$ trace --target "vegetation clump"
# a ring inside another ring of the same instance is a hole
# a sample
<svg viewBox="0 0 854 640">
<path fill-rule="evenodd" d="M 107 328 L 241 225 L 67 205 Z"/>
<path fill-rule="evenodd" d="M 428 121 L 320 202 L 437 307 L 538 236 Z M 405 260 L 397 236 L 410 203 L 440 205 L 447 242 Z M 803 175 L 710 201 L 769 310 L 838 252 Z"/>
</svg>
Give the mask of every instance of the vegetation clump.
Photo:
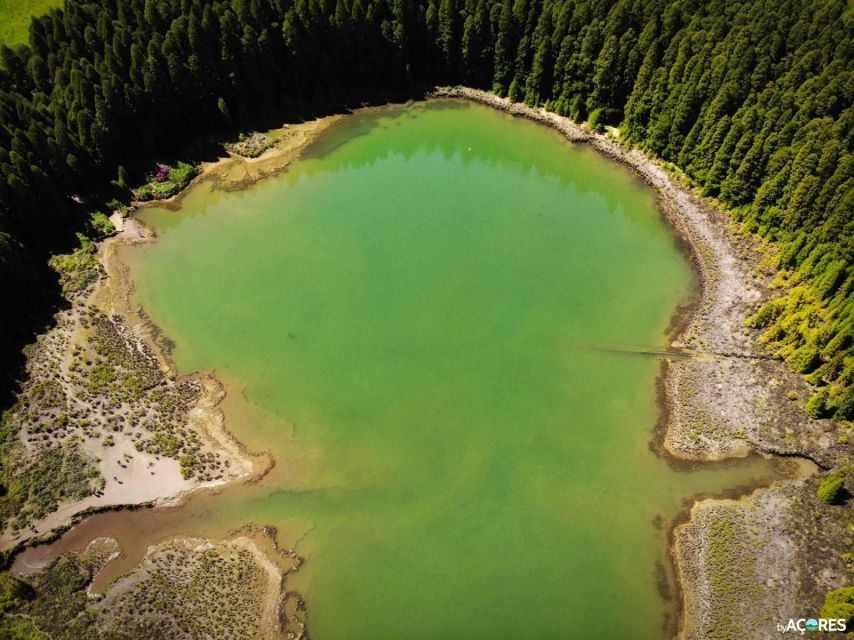
<svg viewBox="0 0 854 640">
<path fill-rule="evenodd" d="M 257 158 L 273 145 L 273 143 L 269 136 L 258 132 L 252 132 L 248 134 L 240 133 L 237 141 L 226 145 L 228 151 L 237 155 L 249 158 Z"/>
<path fill-rule="evenodd" d="M 107 215 L 99 211 L 95 211 L 90 218 L 90 228 L 93 233 L 99 240 L 113 235 L 117 230 Z"/>
<path fill-rule="evenodd" d="M 80 246 L 70 254 L 53 256 L 50 260 L 50 265 L 58 274 L 64 297 L 71 299 L 77 297 L 88 292 L 93 284 L 105 274 L 96 256 L 96 245 L 85 235 L 78 232 L 77 236 Z M 107 224 L 113 225 L 107 220 Z"/>
<path fill-rule="evenodd" d="M 852 623 L 854 623 L 854 585 L 827 592 L 824 603 L 820 611 L 821 618 L 843 619 L 847 621 L 847 630 L 852 630 Z"/>
<path fill-rule="evenodd" d="M 133 195 L 136 200 L 143 201 L 162 199 L 168 198 L 182 191 L 198 173 L 198 166 L 180 161 L 172 165 L 159 164 L 153 172 L 147 177 L 147 181 L 139 187 L 133 190 Z"/>
<path fill-rule="evenodd" d="M 41 519 L 57 509 L 60 505 L 81 500 L 104 487 L 105 482 L 94 459 L 83 451 L 78 442 L 65 442 L 50 446 L 36 455 L 10 453 L 9 461 L 14 461 L 11 465 L 6 461 L 2 466 L 3 481 L 7 491 L 0 499 L 0 525 L 17 530 Z"/>
<path fill-rule="evenodd" d="M 850 473 L 850 467 L 842 467 L 831 473 L 822 479 L 816 492 L 816 497 L 823 502 L 827 504 L 835 504 L 841 501 L 846 492 L 844 485 Z"/>
<path fill-rule="evenodd" d="M 0 572 L 0 614 L 22 606 L 33 599 L 35 594 L 31 586 L 6 571 Z"/>
</svg>

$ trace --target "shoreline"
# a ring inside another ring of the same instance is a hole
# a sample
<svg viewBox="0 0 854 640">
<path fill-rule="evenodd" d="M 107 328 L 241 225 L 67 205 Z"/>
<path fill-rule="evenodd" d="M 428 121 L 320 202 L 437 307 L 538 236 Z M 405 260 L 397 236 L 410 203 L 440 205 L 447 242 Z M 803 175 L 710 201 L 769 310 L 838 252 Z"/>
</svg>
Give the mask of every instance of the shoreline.
<svg viewBox="0 0 854 640">
<path fill-rule="evenodd" d="M 212 181 L 216 190 L 228 192 L 243 190 L 265 179 L 287 170 L 307 150 L 312 146 L 318 136 L 344 118 L 348 114 L 335 114 L 296 124 L 285 124 L 283 127 L 269 131 L 276 138 L 266 150 L 256 157 L 242 156 L 230 151 L 225 151 L 223 156 L 214 161 L 201 163 L 198 174 L 182 189 L 174 195 L 163 199 L 132 202 L 132 209 L 161 208 L 178 211 L 182 208 L 182 201 L 195 187 L 204 182 Z"/>
<path fill-rule="evenodd" d="M 221 405 L 227 393 L 225 384 L 210 370 L 181 375 L 170 358 L 172 342 L 133 299 L 133 284 L 119 254 L 125 247 L 156 241 L 156 234 L 134 219 L 132 212 L 139 208 L 162 206 L 177 210 L 192 186 L 208 181 L 215 181 L 215 188 L 230 190 L 241 189 L 287 169 L 323 131 L 344 116 L 337 115 L 282 128 L 286 132 L 258 157 L 248 159 L 231 152 L 214 162 L 203 164 L 198 174 L 183 190 L 168 199 L 131 204 L 131 214 L 124 218 L 117 212 L 110 217 L 118 233 L 98 243 L 96 259 L 101 274 L 81 299 L 69 299 L 70 309 L 58 312 L 56 323 L 45 335 L 60 335 L 62 344 L 74 343 L 76 333 L 61 322 L 60 317 L 88 304 L 97 307 L 107 317 L 126 324 L 135 340 L 134 347 L 147 353 L 169 380 L 192 381 L 202 386 L 197 402 L 186 410 L 187 419 L 195 421 L 194 428 L 212 444 L 217 456 L 227 456 L 230 473 L 218 481 L 179 484 L 182 475 L 173 476 L 171 488 L 144 500 L 119 498 L 108 504 L 88 504 L 92 497 L 57 508 L 22 535 L 0 538 L 0 550 L 13 573 L 39 576 L 52 556 L 30 558 L 23 551 L 53 544 L 89 517 L 104 512 L 132 511 L 156 507 L 179 508 L 190 496 L 203 490 L 217 492 L 229 485 L 260 482 L 277 463 L 269 452 L 251 452 L 227 429 Z M 99 558 L 85 597 L 97 601 L 96 610 L 108 613 L 130 597 L 153 578 L 170 580 L 190 572 L 200 580 L 213 581 L 211 589 L 221 588 L 216 576 L 236 562 L 241 563 L 240 576 L 248 572 L 262 576 L 252 595 L 243 595 L 235 622 L 251 614 L 263 637 L 306 637 L 306 606 L 302 595 L 289 589 L 289 577 L 304 561 L 292 550 L 279 548 L 275 529 L 249 524 L 222 537 L 172 536 L 150 547 L 131 571 L 115 577 L 103 593 L 94 594 L 89 590 L 107 564 L 121 555 L 118 543 L 112 539 L 109 557 Z M 89 549 L 103 538 L 97 538 L 80 551 L 69 550 L 59 554 L 73 563 L 89 563 Z M 195 608 L 203 602 L 196 595 L 176 606 Z M 28 377 L 23 389 L 39 382 L 39 376 L 28 368 Z M 210 565 L 211 557 L 217 557 L 217 566 Z M 129 444 L 116 435 L 119 444 Z M 132 616 L 124 624 L 135 624 Z M 172 562 L 177 552 L 178 564 Z"/>
<path fill-rule="evenodd" d="M 809 385 L 781 361 L 771 357 L 758 345 L 759 331 L 747 329 L 744 322 L 757 307 L 771 297 L 771 272 L 760 273 L 759 241 L 736 232 L 734 222 L 719 207 L 695 194 L 675 173 L 637 149 L 625 148 L 609 134 L 596 134 L 569 119 L 479 90 L 463 87 L 437 87 L 428 97 L 465 99 L 549 126 L 573 143 L 587 143 L 604 156 L 625 165 L 657 193 L 658 209 L 673 229 L 698 277 L 698 294 L 675 310 L 667 334 L 668 348 L 686 355 L 684 359 L 663 358 L 656 386 L 661 414 L 650 439 L 650 448 L 676 470 L 756 455 L 803 459 L 825 469 L 844 463 L 851 453 L 827 436 L 834 428 L 831 420 L 809 420 L 799 405 L 809 397 Z M 736 504 L 745 519 L 753 516 L 752 507 L 771 496 L 788 495 L 777 500 L 776 506 L 789 515 L 789 522 L 797 522 L 805 511 L 822 511 L 815 502 L 814 469 L 802 477 L 749 488 L 735 488 L 724 496 L 695 496 L 687 499 L 684 510 L 669 524 L 666 537 L 675 591 L 675 622 L 665 622 L 672 637 L 702 640 L 731 612 L 716 611 L 725 606 L 718 589 L 708 586 L 712 577 L 696 557 L 697 549 L 713 549 L 719 532 L 713 511 L 721 504 Z M 816 616 L 822 589 L 782 582 L 777 592 L 763 594 L 766 605 L 784 615 L 778 601 L 788 601 L 794 611 L 811 600 Z M 754 543 L 761 550 L 773 555 L 774 539 L 781 539 L 798 549 L 784 559 L 808 570 L 812 559 L 806 551 L 810 541 L 796 538 L 795 528 L 779 531 Z M 742 617 L 762 637 L 774 637 L 773 623 L 766 629 L 757 620 L 759 607 L 755 606 Z M 844 513 L 822 513 L 831 529 L 845 520 Z M 756 598 L 751 580 L 745 579 L 739 594 Z M 845 586 L 837 574 L 823 588 Z M 732 551 L 728 559 L 733 565 L 746 556 Z M 758 524 L 757 529 L 767 533 L 771 525 Z M 838 539 L 830 539 L 829 544 L 845 548 Z"/>
<path fill-rule="evenodd" d="M 668 170 L 636 149 L 628 150 L 606 135 L 592 133 L 567 118 L 506 100 L 490 93 L 461 87 L 438 88 L 427 97 L 467 99 L 547 125 L 572 142 L 584 142 L 613 160 L 626 165 L 658 194 L 658 207 L 670 225 L 698 275 L 698 294 L 674 312 L 668 332 L 669 347 L 688 356 L 683 360 L 663 360 L 657 385 L 662 415 L 651 440 L 651 447 L 667 462 L 682 468 L 753 455 L 799 456 L 830 467 L 842 456 L 827 440 L 818 450 L 807 446 L 808 437 L 793 445 L 779 438 L 733 433 L 731 416 L 723 415 L 698 437 L 691 435 L 697 424 L 697 411 L 707 420 L 708 407 L 718 404 L 721 375 L 710 375 L 723 361 L 737 380 L 757 365 L 785 378 L 774 398 L 796 389 L 802 393 L 806 384 L 795 373 L 776 371 L 786 366 L 756 348 L 756 333 L 744 328 L 743 318 L 767 293 L 767 283 L 751 283 L 748 274 L 759 262 L 746 260 L 756 245 L 744 236 L 736 247 L 725 214 L 678 184 Z M 200 172 L 185 188 L 170 198 L 134 204 L 134 208 L 162 207 L 177 211 L 194 185 L 213 180 L 215 190 L 240 190 L 289 168 L 322 132 L 346 116 L 336 115 L 286 128 L 291 133 L 256 158 L 246 158 L 232 154 L 201 166 Z M 102 242 L 98 256 L 106 274 L 92 296 L 106 296 L 109 310 L 139 326 L 166 373 L 179 377 L 169 357 L 170 341 L 132 301 L 132 285 L 117 254 L 121 247 L 156 240 L 156 235 L 131 216 L 118 222 L 124 226 L 119 234 Z M 178 505 L 193 491 L 235 482 L 256 482 L 276 464 L 270 455 L 249 453 L 228 431 L 219 405 L 226 391 L 212 372 L 185 375 L 205 382 L 203 420 L 215 442 L 236 459 L 253 460 L 250 470 L 219 483 L 199 485 L 153 501 L 109 505 L 73 514 L 67 523 L 48 533 L 50 541 L 57 538 L 84 518 L 100 511 L 142 508 L 161 504 Z M 686 637 L 686 612 L 695 606 L 695 577 L 683 573 L 684 530 L 697 520 L 700 510 L 728 498 L 697 496 L 690 499 L 683 514 L 667 527 L 668 553 L 675 585 L 677 636 Z M 752 379 L 736 400 L 738 417 L 754 415 L 752 396 L 759 385 Z M 733 489 L 740 501 L 767 490 L 767 486 Z M 16 544 L 11 553 L 47 541 L 30 538 Z M 699 400 L 686 397 L 685 389 L 700 390 Z M 709 534 L 701 531 L 692 540 Z"/>
<path fill-rule="evenodd" d="M 229 468 L 224 478 L 207 481 L 186 481 L 177 470 L 177 463 L 160 469 L 166 458 L 145 459 L 145 470 L 137 459 L 145 454 L 133 450 L 131 441 L 121 432 L 109 436 L 111 445 L 96 449 L 102 476 L 108 485 L 106 490 L 81 500 L 63 504 L 18 533 L 0 532 L 0 550 L 11 560 L 26 548 L 55 541 L 84 519 L 99 512 L 180 505 L 191 494 L 203 489 L 218 489 L 236 482 L 258 482 L 274 467 L 275 461 L 268 452 L 250 452 L 227 430 L 220 406 L 227 390 L 212 372 L 179 373 L 171 361 L 169 340 L 132 299 L 133 285 L 119 256 L 123 248 L 155 241 L 156 234 L 134 219 L 132 211 L 152 207 L 180 208 L 182 199 L 198 184 L 212 180 L 218 188 L 229 190 L 241 189 L 287 169 L 313 142 L 318 135 L 344 116 L 337 115 L 281 128 L 278 139 L 258 157 L 247 158 L 228 152 L 216 161 L 203 164 L 197 176 L 177 194 L 167 199 L 133 203 L 130 216 L 124 218 L 117 213 L 110 217 L 118 233 L 99 242 L 95 258 L 101 272 L 96 282 L 81 295 L 69 300 L 69 307 L 56 313 L 56 324 L 41 338 L 52 338 L 67 352 L 78 334 L 85 333 L 76 318 L 96 309 L 119 328 L 131 348 L 146 352 L 166 379 L 177 383 L 190 382 L 199 386 L 197 401 L 185 411 L 191 428 L 209 443 L 211 450 L 224 457 Z M 133 469 L 137 475 L 154 468 L 163 479 L 155 490 L 133 492 L 134 487 L 146 487 L 150 482 L 117 473 L 110 482 L 106 464 L 100 456 L 126 448 L 124 461 L 115 454 L 106 461 L 117 463 L 121 469 Z M 22 393 L 48 376 L 31 369 L 34 356 L 28 359 L 28 375 Z M 110 493 L 109 487 L 117 484 L 116 490 Z"/>
<path fill-rule="evenodd" d="M 92 332 L 85 316 L 95 317 L 114 328 L 122 348 L 141 353 L 146 367 L 163 379 L 159 384 L 175 389 L 188 384 L 194 391 L 188 404 L 181 405 L 182 418 L 186 420 L 185 428 L 198 449 L 222 459 L 221 471 L 214 477 L 187 476 L 178 466 L 176 458 L 143 450 L 124 424 L 114 426 L 104 442 L 98 442 L 104 433 L 86 434 L 83 450 L 96 461 L 105 486 L 81 500 L 62 503 L 56 509 L 17 532 L 6 529 L 0 533 L 0 549 L 10 560 L 25 548 L 52 542 L 86 518 L 100 512 L 179 505 L 191 494 L 200 490 L 217 488 L 265 473 L 271 465 L 264 455 L 249 452 L 226 429 L 219 405 L 225 396 L 225 388 L 211 372 L 198 372 L 182 375 L 173 366 L 155 329 L 141 309 L 134 309 L 130 302 L 132 288 L 116 255 L 121 247 L 149 241 L 154 237 L 131 219 L 121 220 L 114 215 L 118 233 L 99 242 L 96 259 L 103 274 L 83 296 L 72 299 L 68 308 L 57 313 L 57 324 L 43 336 L 61 344 L 63 360 L 70 359 L 71 352 L 78 349 L 80 338 Z M 33 374 L 33 370 L 24 386 L 25 391 L 44 382 L 45 375 Z M 81 436 L 74 430 L 68 437 L 72 440 Z M 127 414 L 120 414 L 119 420 L 124 422 Z M 96 399 L 95 406 L 101 405 L 103 401 Z M 27 366 L 39 358 L 38 353 Z"/>
</svg>

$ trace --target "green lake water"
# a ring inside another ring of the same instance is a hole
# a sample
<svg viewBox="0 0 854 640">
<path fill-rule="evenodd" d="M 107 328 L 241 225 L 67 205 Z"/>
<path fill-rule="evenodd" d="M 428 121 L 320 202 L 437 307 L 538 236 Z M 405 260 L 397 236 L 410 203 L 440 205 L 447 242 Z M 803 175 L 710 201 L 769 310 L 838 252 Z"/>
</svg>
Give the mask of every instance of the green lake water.
<svg viewBox="0 0 854 640">
<path fill-rule="evenodd" d="M 308 600 L 310 633 L 316 640 L 406 638 L 660 638 L 674 603 L 663 598 L 657 585 L 666 573 L 666 525 L 697 492 L 717 493 L 773 477 L 771 466 L 760 460 L 678 472 L 649 450 L 658 412 L 655 383 L 661 361 L 618 348 L 663 348 L 671 315 L 693 294 L 693 273 L 656 208 L 654 193 L 627 170 L 583 146 L 572 146 L 544 127 L 466 102 L 440 101 L 357 113 L 334 126 L 287 172 L 238 193 L 216 192 L 205 182 L 187 195 L 181 211 L 147 210 L 140 217 L 160 233 L 158 242 L 126 253 L 138 300 L 175 343 L 174 359 L 180 371 L 213 370 L 237 390 L 225 405 L 227 423 L 252 450 L 270 450 L 278 465 L 262 482 L 193 501 L 170 521 L 169 532 L 225 531 L 250 521 L 278 526 L 281 539 L 308 559 L 291 583 Z"/>
</svg>

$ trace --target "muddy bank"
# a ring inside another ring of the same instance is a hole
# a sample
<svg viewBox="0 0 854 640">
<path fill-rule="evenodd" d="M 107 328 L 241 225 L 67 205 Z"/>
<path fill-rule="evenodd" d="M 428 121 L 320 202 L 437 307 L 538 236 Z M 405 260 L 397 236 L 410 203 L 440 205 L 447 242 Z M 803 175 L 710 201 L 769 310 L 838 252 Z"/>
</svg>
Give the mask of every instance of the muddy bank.
<svg viewBox="0 0 854 640">
<path fill-rule="evenodd" d="M 616 131 L 598 135 L 566 118 L 478 90 L 461 87 L 443 87 L 430 95 L 464 98 L 551 126 L 572 142 L 589 144 L 602 154 L 629 167 L 658 193 L 660 209 L 675 229 L 695 267 L 699 280 L 699 295 L 674 318 L 668 347 L 688 357 L 663 359 L 659 388 L 663 417 L 652 447 L 675 460 L 710 462 L 757 453 L 807 458 L 828 469 L 850 462 L 851 446 L 838 439 L 845 432 L 831 420 L 810 420 L 802 408 L 811 394 L 807 382 L 761 348 L 758 331 L 747 328 L 746 319 L 774 294 L 771 287 L 774 271 L 762 264 L 763 253 L 773 250 L 738 230 L 728 214 L 693 192 L 681 176 L 640 151 L 619 143 Z M 780 482 L 739 501 L 698 500 L 684 520 L 673 528 L 671 552 L 682 602 L 679 611 L 683 622 L 679 635 L 686 638 L 777 637 L 773 618 L 817 616 L 825 592 L 853 582 L 851 567 L 843 558 L 852 543 L 847 527 L 852 518 L 849 505 L 829 506 L 815 500 L 816 479 Z"/>
</svg>

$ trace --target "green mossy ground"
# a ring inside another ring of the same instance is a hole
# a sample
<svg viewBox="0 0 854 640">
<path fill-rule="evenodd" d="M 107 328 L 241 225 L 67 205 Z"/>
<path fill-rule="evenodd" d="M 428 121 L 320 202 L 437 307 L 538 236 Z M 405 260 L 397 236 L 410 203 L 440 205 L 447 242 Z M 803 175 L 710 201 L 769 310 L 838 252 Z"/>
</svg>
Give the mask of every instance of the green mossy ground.
<svg viewBox="0 0 854 640">
<path fill-rule="evenodd" d="M 29 29 L 32 16 L 45 14 L 49 9 L 62 6 L 64 0 L 0 0 L 0 44 L 11 46 L 27 42 L 29 38 Z"/>
</svg>

